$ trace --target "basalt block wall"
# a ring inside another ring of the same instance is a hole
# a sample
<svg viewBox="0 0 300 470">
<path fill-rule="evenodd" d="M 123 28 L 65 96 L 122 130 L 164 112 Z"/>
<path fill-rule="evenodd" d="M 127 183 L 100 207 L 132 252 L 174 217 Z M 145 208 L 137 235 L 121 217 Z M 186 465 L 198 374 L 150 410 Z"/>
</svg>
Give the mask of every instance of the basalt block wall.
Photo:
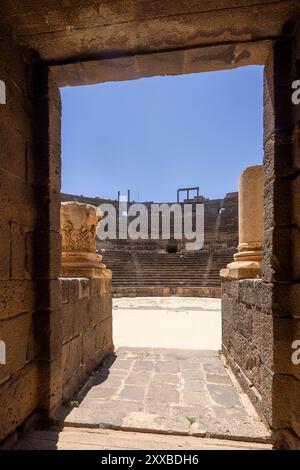
<svg viewBox="0 0 300 470">
<path fill-rule="evenodd" d="M 0 364 L 0 441 L 13 442 L 17 435 L 16 430 L 35 421 L 37 416 L 47 421 L 62 400 L 70 398 L 73 392 L 112 346 L 111 331 L 111 298 L 110 287 L 105 280 L 89 281 L 59 280 L 61 261 L 60 215 L 61 154 L 60 144 L 61 126 L 61 107 L 59 90 L 51 79 L 49 68 L 39 62 L 38 57 L 16 45 L 4 31 L 0 43 L 0 75 L 6 86 L 6 104 L 0 107 L 0 197 L 1 201 L 0 224 L 0 339 L 6 344 L 6 364 Z"/>
<path fill-rule="evenodd" d="M 86 380 L 88 376 L 102 361 L 105 356 L 113 350 L 112 327 L 112 301 L 110 281 L 105 279 L 71 279 L 65 278 L 60 280 L 62 288 L 62 395 L 63 401 L 70 399 L 72 395 Z"/>
<path fill-rule="evenodd" d="M 242 386 L 248 393 L 259 413 L 267 423 L 272 423 L 272 384 L 274 367 L 273 362 L 273 320 L 270 309 L 271 305 L 272 285 L 264 282 L 260 279 L 253 279 L 236 281 L 223 279 L 222 284 L 222 335 L 223 351 L 231 368 L 237 377 Z"/>
<path fill-rule="evenodd" d="M 273 430 L 273 441 L 276 448 L 300 449 L 300 367 L 292 362 L 292 343 L 300 338 L 300 159 L 300 106 L 293 105 L 291 98 L 292 92 L 291 83 L 300 77 L 299 61 L 300 57 L 300 26 L 292 22 L 285 29 L 286 36 L 274 44 L 265 68 L 264 99 L 264 174 L 265 181 L 264 198 L 264 256 L 262 266 L 262 280 L 223 280 L 222 287 L 223 350 L 228 361 L 244 389 L 249 395 L 257 409 Z"/>
<path fill-rule="evenodd" d="M 16 46 L 9 36 L 4 32 L 0 42 L 0 72 L 6 86 L 6 105 L 1 105 L 0 116 L 0 190 L 1 208 L 0 231 L 1 240 L 0 247 L 0 339 L 6 343 L 6 364 L 0 366 L 0 440 L 11 433 L 39 408 L 47 414 L 60 400 L 60 365 L 58 361 L 60 354 L 60 334 L 61 329 L 60 306 L 61 302 L 58 277 L 60 268 L 59 200 L 60 180 L 60 98 L 56 87 L 50 85 L 50 78 L 47 69 L 37 64 L 29 52 Z M 58 137 L 50 143 L 53 131 Z"/>
</svg>

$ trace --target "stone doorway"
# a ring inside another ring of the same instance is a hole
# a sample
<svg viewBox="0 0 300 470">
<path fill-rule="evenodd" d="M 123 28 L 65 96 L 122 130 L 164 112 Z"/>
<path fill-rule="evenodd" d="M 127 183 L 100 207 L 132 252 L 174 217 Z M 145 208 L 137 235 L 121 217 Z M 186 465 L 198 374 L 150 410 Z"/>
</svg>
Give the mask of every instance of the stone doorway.
<svg viewBox="0 0 300 470">
<path fill-rule="evenodd" d="M 1 225 L 4 253 L 1 269 L 1 287 L 5 303 L 1 318 L 1 330 L 12 336 L 17 330 L 23 333 L 7 352 L 11 360 L 1 376 L 1 439 L 13 439 L 25 421 L 41 410 L 49 419 L 62 398 L 59 383 L 61 379 L 61 347 L 60 343 L 61 303 L 59 276 L 60 268 L 59 199 L 60 185 L 60 124 L 61 114 L 58 87 L 163 74 L 177 74 L 234 67 L 252 64 L 265 64 L 264 241 L 263 272 L 261 281 L 228 282 L 227 288 L 235 306 L 240 303 L 242 312 L 253 306 L 253 300 L 258 300 L 260 308 L 256 316 L 258 328 L 254 337 L 263 347 L 267 332 L 268 342 L 267 362 L 244 342 L 243 362 L 239 357 L 241 342 L 236 334 L 233 351 L 245 389 L 249 393 L 253 390 L 251 376 L 268 378 L 261 386 L 264 395 L 255 394 L 262 404 L 261 413 L 271 427 L 275 447 L 299 449 L 299 367 L 291 361 L 291 345 L 299 336 L 299 108 L 293 107 L 291 101 L 291 83 L 299 78 L 299 3 L 292 0 L 281 2 L 247 2 L 237 2 L 235 7 L 222 8 L 216 5 L 209 12 L 202 1 L 187 9 L 175 1 L 170 12 L 165 10 L 165 2 L 157 2 L 157 11 L 150 8 L 143 12 L 136 1 L 125 12 L 117 7 L 106 10 L 104 20 L 97 12 L 97 1 L 79 5 L 60 6 L 55 9 L 50 2 L 44 2 L 35 16 L 35 1 L 16 9 L 15 2 L 5 2 L 1 19 L 1 46 L 4 52 L 1 72 L 8 85 L 8 101 L 3 116 L 5 131 L 1 138 L 6 158 L 1 163 L 3 207 Z"/>
</svg>

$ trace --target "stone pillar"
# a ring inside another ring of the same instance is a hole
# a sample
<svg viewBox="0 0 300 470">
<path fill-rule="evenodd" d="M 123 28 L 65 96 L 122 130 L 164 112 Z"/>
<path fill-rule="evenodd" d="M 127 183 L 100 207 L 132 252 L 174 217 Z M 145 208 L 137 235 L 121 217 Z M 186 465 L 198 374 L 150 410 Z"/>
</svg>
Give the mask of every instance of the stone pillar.
<svg viewBox="0 0 300 470">
<path fill-rule="evenodd" d="M 220 276 L 225 278 L 238 279 L 261 277 L 261 263 L 263 255 L 263 233 L 264 229 L 263 214 L 263 196 L 264 186 L 263 165 L 248 167 L 241 175 L 239 183 L 239 241 L 238 252 L 234 256 L 234 262 L 228 264 L 227 268 L 220 270 Z"/>
<path fill-rule="evenodd" d="M 102 217 L 102 213 L 94 206 L 87 204 L 72 202 L 65 202 L 61 204 L 61 225 L 62 247 L 62 256 L 61 277 L 70 277 L 103 278 L 111 279 L 111 273 L 102 262 L 102 256 L 96 253 L 96 228 Z"/>
</svg>

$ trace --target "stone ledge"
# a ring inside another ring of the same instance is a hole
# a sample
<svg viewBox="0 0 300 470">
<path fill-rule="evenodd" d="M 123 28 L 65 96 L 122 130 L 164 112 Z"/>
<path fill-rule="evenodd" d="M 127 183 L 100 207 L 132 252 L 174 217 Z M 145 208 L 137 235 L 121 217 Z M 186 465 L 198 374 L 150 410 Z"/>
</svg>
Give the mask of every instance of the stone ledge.
<svg viewBox="0 0 300 470">
<path fill-rule="evenodd" d="M 158 297 L 156 296 L 163 297 L 177 296 L 180 297 L 200 297 L 217 298 L 221 298 L 221 288 L 217 287 L 179 287 L 175 288 L 165 287 L 112 287 L 112 293 L 114 298 L 129 297 Z"/>
</svg>

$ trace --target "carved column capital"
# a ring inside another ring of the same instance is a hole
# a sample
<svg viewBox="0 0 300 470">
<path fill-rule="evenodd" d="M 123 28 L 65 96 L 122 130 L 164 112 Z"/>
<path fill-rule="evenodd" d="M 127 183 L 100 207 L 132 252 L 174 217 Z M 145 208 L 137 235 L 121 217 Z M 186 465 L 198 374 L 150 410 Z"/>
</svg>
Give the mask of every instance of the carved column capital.
<svg viewBox="0 0 300 470">
<path fill-rule="evenodd" d="M 72 202 L 65 202 L 61 204 L 61 225 L 62 247 L 62 262 L 61 277 L 87 277 L 91 278 L 98 277 L 111 277 L 111 272 L 107 270 L 105 265 L 101 263 L 102 256 L 96 253 L 96 232 L 97 226 L 103 216 L 100 210 L 94 206 L 86 204 L 70 201 Z"/>
</svg>

